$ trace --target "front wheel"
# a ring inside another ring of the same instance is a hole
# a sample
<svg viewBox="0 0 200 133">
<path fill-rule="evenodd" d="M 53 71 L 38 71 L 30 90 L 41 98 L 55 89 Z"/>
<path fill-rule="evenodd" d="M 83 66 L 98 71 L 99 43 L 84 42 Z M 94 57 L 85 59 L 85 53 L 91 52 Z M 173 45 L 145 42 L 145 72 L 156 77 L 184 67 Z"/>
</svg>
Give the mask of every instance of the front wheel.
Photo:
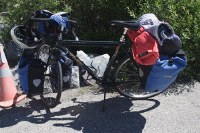
<svg viewBox="0 0 200 133">
<path fill-rule="evenodd" d="M 126 57 L 120 61 L 114 71 L 114 81 L 116 85 L 116 90 L 122 95 L 129 98 L 138 100 L 147 99 L 151 97 L 155 96 L 163 92 L 159 91 L 153 92 L 147 92 L 143 89 L 145 88 L 141 88 L 141 80 L 139 76 L 139 67 L 130 57 Z"/>
<path fill-rule="evenodd" d="M 63 85 L 62 74 L 62 70 L 60 62 L 55 59 L 54 56 L 49 56 L 48 63 L 47 62 L 46 70 L 44 76 L 44 82 L 43 93 L 40 95 L 41 99 L 46 107 L 51 108 L 55 107 L 60 101 Z"/>
</svg>

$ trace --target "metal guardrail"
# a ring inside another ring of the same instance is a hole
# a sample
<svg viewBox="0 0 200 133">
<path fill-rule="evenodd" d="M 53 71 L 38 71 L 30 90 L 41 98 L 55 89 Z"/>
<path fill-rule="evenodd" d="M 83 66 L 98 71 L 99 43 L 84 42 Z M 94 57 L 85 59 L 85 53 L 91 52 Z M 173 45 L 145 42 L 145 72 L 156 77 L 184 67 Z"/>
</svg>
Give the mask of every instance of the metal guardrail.
<svg viewBox="0 0 200 133">
<path fill-rule="evenodd" d="M 11 14 L 8 12 L 0 12 L 0 16 L 7 16 Z"/>
</svg>

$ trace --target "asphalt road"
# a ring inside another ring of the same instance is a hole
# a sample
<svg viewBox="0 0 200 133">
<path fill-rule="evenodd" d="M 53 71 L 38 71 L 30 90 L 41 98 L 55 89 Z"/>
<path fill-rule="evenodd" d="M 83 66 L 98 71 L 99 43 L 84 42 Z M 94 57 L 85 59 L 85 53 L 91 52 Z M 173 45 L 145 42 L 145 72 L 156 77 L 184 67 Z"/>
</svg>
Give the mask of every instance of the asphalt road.
<svg viewBox="0 0 200 133">
<path fill-rule="evenodd" d="M 197 83 L 193 86 L 185 86 L 180 88 L 190 92 L 184 91 L 180 94 L 174 93 L 170 95 L 160 95 L 149 100 L 132 101 L 126 98 L 124 98 L 114 93 L 109 93 L 106 102 L 106 111 L 102 113 L 102 106 L 103 94 L 97 94 L 89 89 L 85 88 L 68 90 L 63 92 L 60 105 L 52 109 L 46 109 L 38 98 L 34 99 L 27 99 L 18 104 L 14 107 L 9 109 L 4 109 L 0 108 L 0 133 L 72 133 L 77 133 L 81 132 L 86 133 L 200 133 L 200 83 Z M 74 97 L 78 100 L 73 101 Z"/>
</svg>

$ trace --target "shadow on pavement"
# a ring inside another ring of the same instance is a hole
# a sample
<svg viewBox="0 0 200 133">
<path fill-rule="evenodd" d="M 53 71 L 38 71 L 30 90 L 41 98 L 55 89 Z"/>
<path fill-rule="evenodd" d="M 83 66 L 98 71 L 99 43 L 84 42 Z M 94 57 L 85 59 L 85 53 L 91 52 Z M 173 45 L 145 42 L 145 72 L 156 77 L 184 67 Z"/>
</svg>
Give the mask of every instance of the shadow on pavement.
<svg viewBox="0 0 200 133">
<path fill-rule="evenodd" d="M 50 110 L 45 108 L 42 104 L 41 100 L 31 100 L 28 105 L 26 105 L 18 107 L 15 106 L 9 109 L 1 109 L 0 107 L 0 128 L 8 127 L 13 126 L 20 122 L 25 121 L 38 124 L 47 122 L 49 119 L 48 115 L 50 114 Z M 33 115 L 35 117 L 34 113 L 35 114 L 39 114 L 37 113 L 43 113 L 43 116 L 42 114 L 41 119 L 33 119 Z M 48 118 L 48 119 L 46 118 L 47 116 Z"/>
<path fill-rule="evenodd" d="M 142 110 L 136 111 L 130 111 L 130 108 L 134 108 L 132 101 L 126 98 L 118 97 L 107 99 L 106 104 L 106 108 L 105 112 L 102 112 L 102 102 L 81 102 L 77 101 L 73 104 L 77 104 L 76 105 L 63 108 L 56 112 L 50 112 L 50 110 L 46 109 L 41 105 L 40 101 L 32 100 L 29 104 L 32 108 L 18 107 L 7 110 L 2 110 L 0 113 L 0 128 L 12 126 L 22 121 L 27 121 L 32 123 L 41 124 L 49 121 L 53 122 L 53 126 L 60 127 L 67 127 L 78 131 L 82 131 L 84 133 L 108 133 L 112 132 L 116 133 L 120 133 L 124 132 L 129 133 L 141 133 L 146 123 L 146 119 L 139 113 L 142 113 L 154 109 L 160 105 L 159 101 L 152 99 L 148 100 L 151 102 L 154 102 L 153 106 L 147 108 Z M 42 112 L 40 114 L 36 113 L 34 116 L 34 112 Z"/>
</svg>

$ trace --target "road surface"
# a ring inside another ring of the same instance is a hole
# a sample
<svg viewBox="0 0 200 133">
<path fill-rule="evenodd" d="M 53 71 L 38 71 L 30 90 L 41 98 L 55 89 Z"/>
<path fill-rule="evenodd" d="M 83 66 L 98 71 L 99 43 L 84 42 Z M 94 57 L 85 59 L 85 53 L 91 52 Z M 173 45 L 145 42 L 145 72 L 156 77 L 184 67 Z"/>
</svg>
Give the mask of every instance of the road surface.
<svg viewBox="0 0 200 133">
<path fill-rule="evenodd" d="M 96 93 L 96 89 L 86 88 L 73 89 L 64 91 L 61 98 L 61 103 L 53 109 L 46 109 L 38 98 L 32 99 L 27 99 L 18 104 L 14 107 L 10 109 L 4 109 L 0 108 L 0 133 L 200 133 L 200 83 L 195 83 L 195 86 L 184 86 L 179 89 L 186 90 L 179 94 L 175 93 L 168 95 L 160 95 L 149 100 L 133 101 L 122 97 L 115 93 L 110 93 L 107 95 L 106 106 L 106 111 L 102 113 L 102 106 L 103 94 Z M 76 101 L 72 100 L 76 97 Z"/>
</svg>

